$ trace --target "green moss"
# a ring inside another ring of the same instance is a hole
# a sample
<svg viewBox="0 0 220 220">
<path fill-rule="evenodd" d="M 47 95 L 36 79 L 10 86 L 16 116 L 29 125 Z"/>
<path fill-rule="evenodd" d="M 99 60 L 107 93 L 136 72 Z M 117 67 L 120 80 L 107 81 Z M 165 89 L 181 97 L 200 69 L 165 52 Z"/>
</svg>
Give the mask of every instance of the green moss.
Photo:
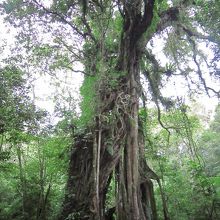
<svg viewBox="0 0 220 220">
<path fill-rule="evenodd" d="M 158 9 L 156 5 L 155 6 L 153 10 L 153 18 L 151 24 L 146 33 L 146 37 L 148 38 L 154 33 L 155 33 L 157 26 L 160 21 L 160 18 L 158 14 Z"/>
<path fill-rule="evenodd" d="M 146 37 L 147 39 L 153 34 L 156 32 L 157 26 L 160 21 L 160 17 L 159 14 L 164 11 L 166 11 L 169 7 L 169 5 L 168 5 L 166 0 L 156 0 L 155 3 L 153 11 L 153 18 L 151 24 L 146 33 Z"/>
<path fill-rule="evenodd" d="M 94 118 L 97 99 L 96 98 L 97 94 L 96 93 L 96 88 L 97 76 L 88 76 L 86 77 L 85 78 L 83 84 L 80 90 L 81 96 L 82 96 L 81 109 L 82 113 L 79 121 L 81 126 L 85 126 L 89 125 L 93 122 L 93 118 Z"/>
</svg>

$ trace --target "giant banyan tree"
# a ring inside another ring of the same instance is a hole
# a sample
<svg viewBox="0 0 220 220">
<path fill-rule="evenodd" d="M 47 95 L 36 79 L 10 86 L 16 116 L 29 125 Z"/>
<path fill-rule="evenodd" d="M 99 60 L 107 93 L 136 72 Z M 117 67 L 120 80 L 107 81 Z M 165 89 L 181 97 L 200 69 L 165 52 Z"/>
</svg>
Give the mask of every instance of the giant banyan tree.
<svg viewBox="0 0 220 220">
<path fill-rule="evenodd" d="M 159 177 L 149 168 L 145 151 L 147 147 L 146 136 L 144 127 L 146 122 L 139 117 L 139 110 L 145 106 L 145 101 L 151 100 L 155 103 L 158 110 L 158 121 L 168 133 L 170 128 L 164 126 L 160 118 L 161 108 L 169 109 L 173 104 L 172 100 L 163 96 L 160 89 L 174 76 L 183 80 L 200 82 L 198 87 L 208 94 L 219 94 L 219 92 L 209 86 L 206 82 L 200 63 L 205 59 L 198 47 L 198 43 L 205 42 L 211 45 L 214 55 L 209 67 L 213 76 L 218 77 L 219 73 L 215 68 L 215 63 L 219 61 L 219 47 L 220 37 L 218 32 L 219 24 L 218 10 L 212 7 L 217 1 L 203 1 L 181 0 L 172 1 L 162 0 L 117 0 L 113 1 L 105 0 L 85 0 L 73 1 L 55 0 L 47 3 L 36 0 L 24 1 L 7 1 L 1 5 L 8 15 L 8 19 L 14 26 L 23 26 L 22 38 L 26 49 L 35 51 L 36 57 L 36 48 L 47 48 L 51 66 L 50 71 L 58 68 L 69 69 L 74 72 L 80 72 L 84 74 L 84 82 L 81 89 L 82 100 L 81 107 L 80 129 L 75 129 L 71 154 L 66 192 L 62 210 L 59 219 L 94 220 L 106 220 L 110 219 L 125 220 L 156 220 L 157 216 L 152 179 L 156 180 L 161 187 Z M 152 48 L 148 45 L 158 46 L 156 36 L 163 36 L 165 41 L 162 46 L 166 51 L 165 53 L 173 65 L 162 66 L 152 52 Z M 41 43 L 39 31 L 51 33 L 51 39 Z M 169 219 L 166 203 L 161 189 L 161 196 L 163 201 L 164 219 Z M 110 191 L 114 198 L 114 206 L 108 207 L 108 195 Z M 84 65 L 82 69 L 77 69 L 75 62 L 79 62 Z M 43 63 L 46 58 L 38 57 L 38 62 Z M 147 85 L 146 89 L 141 82 L 141 76 Z M 190 61 L 195 67 L 190 68 Z M 217 27 L 211 29 L 211 25 Z"/>
</svg>

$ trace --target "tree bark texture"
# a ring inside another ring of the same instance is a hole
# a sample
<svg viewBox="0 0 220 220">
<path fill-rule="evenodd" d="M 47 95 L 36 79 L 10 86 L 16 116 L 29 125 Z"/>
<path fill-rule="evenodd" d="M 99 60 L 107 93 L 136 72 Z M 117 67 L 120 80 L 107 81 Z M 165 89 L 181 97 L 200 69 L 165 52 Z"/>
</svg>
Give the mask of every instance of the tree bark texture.
<svg viewBox="0 0 220 220">
<path fill-rule="evenodd" d="M 78 220 L 101 220 L 114 219 L 112 214 L 108 215 L 109 211 L 105 209 L 106 195 L 113 171 L 115 173 L 116 187 L 115 215 L 117 220 L 152 220 L 157 219 L 155 202 L 153 192 L 153 185 L 150 179 L 144 173 L 144 167 L 147 166 L 143 153 L 143 144 L 140 138 L 138 114 L 139 110 L 140 84 L 140 62 L 142 55 L 142 47 L 146 40 L 143 35 L 150 25 L 153 17 L 153 12 L 154 0 L 143 1 L 137 0 L 135 1 L 121 1 L 125 11 L 123 31 L 122 32 L 118 63 L 115 69 L 118 72 L 122 72 L 127 73 L 120 78 L 120 85 L 110 94 L 98 94 L 100 103 L 105 103 L 103 109 L 98 111 L 93 129 L 91 133 L 90 137 L 77 137 L 74 146 L 74 150 L 71 155 L 67 192 L 64 203 L 62 215 L 59 219 L 64 219 L 68 216 Z M 106 125 L 105 116 L 108 114 L 115 114 L 114 121 L 110 126 Z M 108 150 L 109 140 L 111 140 L 112 154 Z M 111 96 L 111 102 L 106 103 L 109 98 Z"/>
</svg>

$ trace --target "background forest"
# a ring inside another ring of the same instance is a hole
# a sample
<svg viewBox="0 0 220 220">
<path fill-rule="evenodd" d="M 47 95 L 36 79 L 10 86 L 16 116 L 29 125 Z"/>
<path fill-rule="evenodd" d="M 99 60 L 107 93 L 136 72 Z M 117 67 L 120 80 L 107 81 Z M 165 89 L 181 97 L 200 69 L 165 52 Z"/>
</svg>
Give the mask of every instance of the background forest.
<svg viewBox="0 0 220 220">
<path fill-rule="evenodd" d="M 0 47 L 1 54 L 0 63 L 0 220 L 47 220 L 65 219 L 88 220 L 154 220 L 158 219 L 173 220 L 220 220 L 220 105 L 214 105 L 213 99 L 220 97 L 219 85 L 220 67 L 220 2 L 216 0 L 160 0 L 110 1 L 106 0 L 72 1 L 9 0 L 0 2 L 0 9 L 4 27 L 14 38 L 2 40 Z M 83 79 L 79 93 L 74 90 L 74 84 L 80 84 Z M 42 91 L 48 95 L 46 101 L 42 102 Z M 198 101 L 200 97 L 208 101 L 202 104 Z M 207 111 L 211 104 L 214 111 Z"/>
</svg>

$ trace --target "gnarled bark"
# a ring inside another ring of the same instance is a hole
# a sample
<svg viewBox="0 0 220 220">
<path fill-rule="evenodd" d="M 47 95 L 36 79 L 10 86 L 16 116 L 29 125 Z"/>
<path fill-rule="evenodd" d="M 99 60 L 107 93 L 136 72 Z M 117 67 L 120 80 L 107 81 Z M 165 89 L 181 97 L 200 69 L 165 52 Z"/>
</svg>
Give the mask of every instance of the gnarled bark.
<svg viewBox="0 0 220 220">
<path fill-rule="evenodd" d="M 69 177 L 67 188 L 68 189 L 64 204 L 63 214 L 60 219 L 65 219 L 69 214 L 73 214 L 73 219 L 82 220 L 87 219 L 102 220 L 112 218 L 113 214 L 108 215 L 109 211 L 105 209 L 106 195 L 112 172 L 115 171 L 117 184 L 116 193 L 115 209 L 116 219 L 121 220 L 152 220 L 157 219 L 156 210 L 153 192 L 153 185 L 150 179 L 144 173 L 144 164 L 147 162 L 143 159 L 141 147 L 143 147 L 139 140 L 139 124 L 138 120 L 140 89 L 139 90 L 140 78 L 140 62 L 142 55 L 141 47 L 145 45 L 143 35 L 151 23 L 153 16 L 153 12 L 154 0 L 143 1 L 138 0 L 134 1 L 122 1 L 125 13 L 123 30 L 118 63 L 115 71 L 127 73 L 125 76 L 120 77 L 120 83 L 116 89 L 110 90 L 110 94 L 98 94 L 99 103 L 103 103 L 104 108 L 97 112 L 96 121 L 92 130 L 90 138 L 82 138 L 78 137 L 74 146 L 74 151 L 71 156 L 70 164 Z M 104 118 L 109 114 L 114 115 L 115 122 L 110 125 L 106 124 Z M 112 143 L 112 155 L 108 150 L 108 145 L 110 139 Z M 144 12 L 142 16 L 142 8 L 144 8 Z M 105 103 L 108 99 L 111 103 Z"/>
</svg>

